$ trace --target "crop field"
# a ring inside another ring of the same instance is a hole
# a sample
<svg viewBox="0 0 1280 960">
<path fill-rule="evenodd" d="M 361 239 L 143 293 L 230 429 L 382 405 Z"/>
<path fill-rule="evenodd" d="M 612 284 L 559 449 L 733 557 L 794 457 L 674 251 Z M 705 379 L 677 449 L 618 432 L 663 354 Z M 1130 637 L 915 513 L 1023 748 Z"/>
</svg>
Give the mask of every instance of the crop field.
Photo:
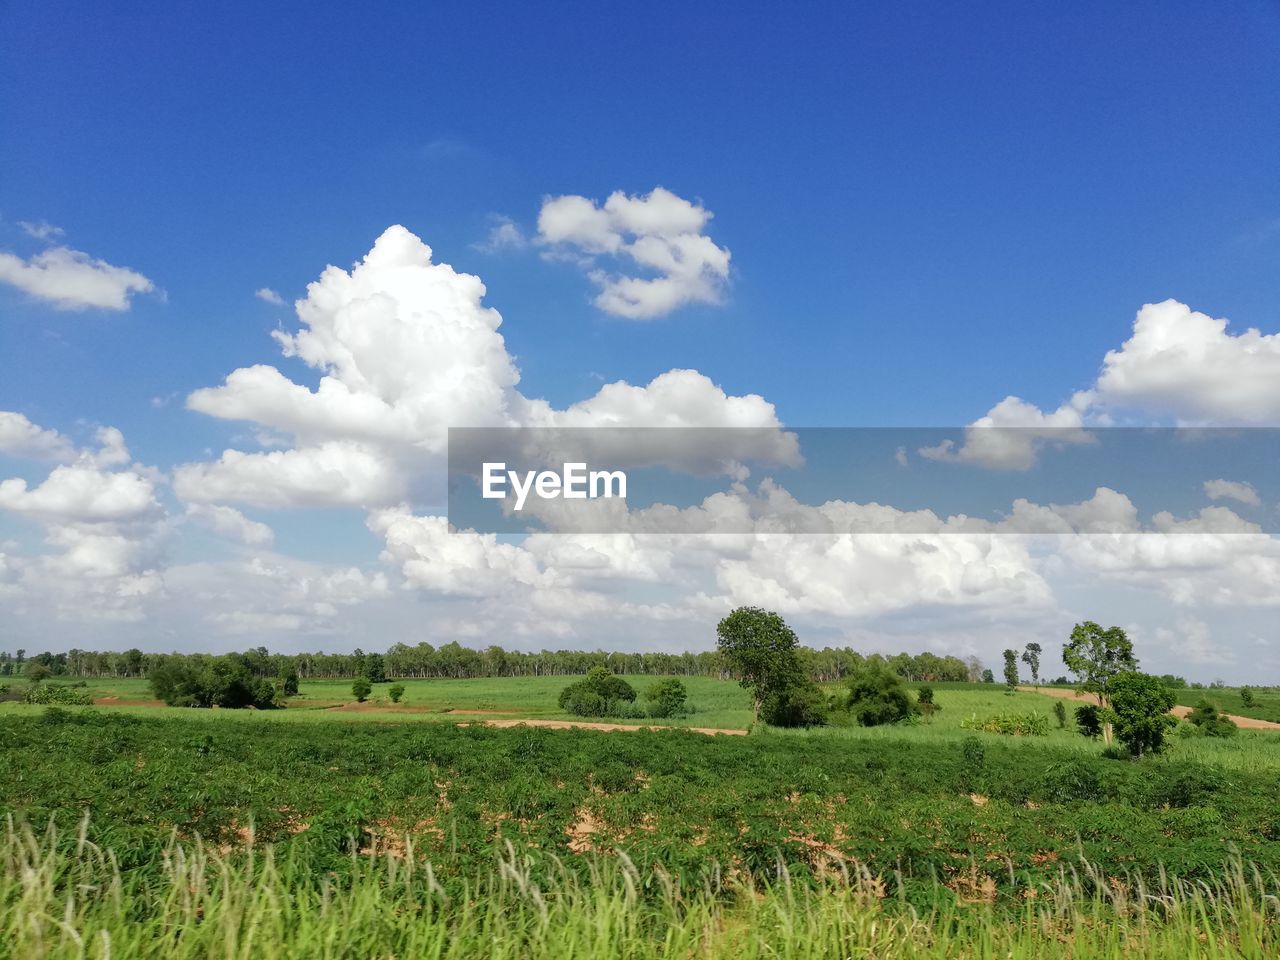
<svg viewBox="0 0 1280 960">
<path fill-rule="evenodd" d="M 1194 708 L 1200 702 L 1206 700 L 1223 712 L 1261 720 L 1280 723 L 1280 687 L 1248 688 L 1248 695 L 1242 694 L 1242 687 L 1222 687 L 1202 689 L 1180 689 L 1174 692 L 1178 704 Z"/>
<path fill-rule="evenodd" d="M 1100 744 L 1056 723 L 1052 697 L 987 684 L 937 684 L 935 715 L 906 725 L 785 730 L 755 726 L 747 737 L 709 737 L 676 728 L 605 734 L 590 729 L 490 728 L 488 719 L 573 720 L 556 706 L 566 676 L 461 680 L 410 680 L 398 706 L 379 683 L 367 704 L 354 705 L 349 681 L 307 681 L 284 711 L 210 710 L 156 706 L 141 680 L 86 681 L 98 706 L 56 708 L 0 703 L 0 809 L 10 815 L 0 847 L 0 956 L 524 956 L 1067 956 L 1192 955 L 1189 945 L 1211 944 L 1216 956 L 1273 957 L 1279 941 L 1280 733 L 1245 731 L 1230 739 L 1174 738 L 1165 754 L 1138 762 L 1104 758 Z M 748 694 L 734 682 L 694 677 L 685 680 L 695 712 L 675 724 L 730 729 L 752 726 Z M 1047 718 L 1044 736 L 1006 736 L 967 729 L 969 718 L 1033 712 Z M 602 951 L 600 929 L 618 949 Z"/>
</svg>

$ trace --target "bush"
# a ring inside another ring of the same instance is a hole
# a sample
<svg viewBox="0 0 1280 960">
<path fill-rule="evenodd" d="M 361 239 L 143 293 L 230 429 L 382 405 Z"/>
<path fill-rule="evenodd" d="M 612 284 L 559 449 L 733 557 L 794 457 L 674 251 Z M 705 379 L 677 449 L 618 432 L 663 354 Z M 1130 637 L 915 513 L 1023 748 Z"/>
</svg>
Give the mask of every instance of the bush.
<svg viewBox="0 0 1280 960">
<path fill-rule="evenodd" d="M 1067 717 L 1067 713 L 1065 703 L 1061 700 L 1057 700 L 1054 705 L 1054 713 L 1059 729 L 1065 729 Z"/>
<path fill-rule="evenodd" d="M 358 702 L 362 703 L 366 701 L 372 689 L 372 685 L 369 679 L 365 677 L 357 677 L 352 685 L 352 692 Z"/>
<path fill-rule="evenodd" d="M 238 708 L 274 709 L 283 706 L 285 680 L 255 677 L 244 657 L 236 653 L 197 662 L 187 659 L 174 659 L 163 662 L 151 670 L 148 679 L 155 696 L 171 706 Z"/>
<path fill-rule="evenodd" d="M 827 720 L 825 698 L 817 685 L 810 683 L 793 685 L 773 692 L 764 700 L 761 709 L 761 718 L 769 725 L 790 728 L 820 726 L 825 724 Z"/>
<path fill-rule="evenodd" d="M 388 687 L 388 695 L 393 703 L 399 703 L 404 695 L 405 689 L 404 685 L 398 683 Z"/>
<path fill-rule="evenodd" d="M 91 705 L 93 701 L 87 690 L 81 687 L 77 687 L 40 682 L 32 685 L 27 691 L 24 699 L 28 704 L 56 705 Z"/>
<path fill-rule="evenodd" d="M 897 674 L 882 666 L 872 665 L 853 674 L 848 681 L 849 690 L 846 707 L 861 726 L 874 726 L 898 722 L 918 712 L 918 708 L 911 698 L 901 678 Z"/>
<path fill-rule="evenodd" d="M 596 667 L 589 671 L 585 678 L 564 688 L 558 698 L 559 707 L 572 715 L 587 717 L 621 716 L 634 717 L 637 709 L 642 718 L 645 714 L 642 709 L 629 706 L 636 700 L 636 691 L 624 680 L 602 667 Z"/>
<path fill-rule="evenodd" d="M 934 700 L 934 693 L 932 688 L 928 686 L 921 686 L 917 693 L 917 704 L 920 712 L 927 722 L 931 722 L 932 716 L 936 713 L 941 711 L 941 706 L 937 705 Z"/>
<path fill-rule="evenodd" d="M 1226 716 L 1218 713 L 1216 706 L 1207 700 L 1202 699 L 1186 718 L 1202 735 L 1212 737 L 1225 737 L 1234 736 L 1238 731 L 1237 725 Z"/>
<path fill-rule="evenodd" d="M 1112 678 L 1110 686 L 1110 708 L 1106 713 L 1113 722 L 1117 739 L 1127 747 L 1132 755 L 1140 757 L 1147 753 L 1156 753 L 1163 750 L 1166 734 L 1178 721 L 1167 712 L 1174 706 L 1174 696 L 1159 678 L 1135 671 L 1124 671 Z"/>
<path fill-rule="evenodd" d="M 1077 726 L 1081 735 L 1096 739 L 1102 735 L 1102 723 L 1099 706 L 1091 704 L 1086 704 L 1076 707 L 1075 714 Z"/>
<path fill-rule="evenodd" d="M 682 715 L 686 712 L 687 691 L 683 683 L 674 677 L 669 677 L 658 681 L 648 687 L 645 692 L 645 699 L 649 704 L 648 715 L 655 718 L 667 718 Z"/>
</svg>

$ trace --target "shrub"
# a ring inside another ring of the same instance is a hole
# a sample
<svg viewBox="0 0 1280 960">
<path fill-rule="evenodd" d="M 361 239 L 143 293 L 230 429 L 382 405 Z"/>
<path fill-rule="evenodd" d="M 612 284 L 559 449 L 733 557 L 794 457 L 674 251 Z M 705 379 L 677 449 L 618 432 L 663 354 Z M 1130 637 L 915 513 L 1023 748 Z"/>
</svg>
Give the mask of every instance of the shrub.
<svg viewBox="0 0 1280 960">
<path fill-rule="evenodd" d="M 27 691 L 24 699 L 28 704 L 56 705 L 91 705 L 93 700 L 85 688 L 40 682 L 32 685 Z"/>
<path fill-rule="evenodd" d="M 364 703 L 372 690 L 372 683 L 365 677 L 357 677 L 352 685 L 352 692 L 358 702 Z"/>
<path fill-rule="evenodd" d="M 1075 711 L 1076 724 L 1081 735 L 1096 739 L 1102 735 L 1102 723 L 1099 706 L 1091 704 L 1086 704 L 1077 707 Z"/>
<path fill-rule="evenodd" d="M 299 679 L 296 671 L 290 670 L 282 677 L 281 689 L 284 696 L 289 697 L 296 697 L 299 693 Z"/>
<path fill-rule="evenodd" d="M 666 718 L 681 715 L 686 712 L 687 691 L 683 683 L 674 677 L 669 677 L 658 681 L 648 687 L 645 692 L 645 699 L 649 704 L 648 715 L 657 718 Z"/>
<path fill-rule="evenodd" d="M 934 700 L 934 692 L 932 688 L 928 686 L 921 686 L 917 693 L 917 704 L 920 712 L 924 717 L 927 722 L 931 722 L 932 716 L 942 710 L 941 706 L 937 705 Z"/>
<path fill-rule="evenodd" d="M 848 681 L 849 692 L 845 706 L 861 726 L 872 726 L 900 722 L 918 711 L 900 676 L 881 665 L 872 665 L 853 674 Z"/>
<path fill-rule="evenodd" d="M 1117 739 L 1127 747 L 1132 755 L 1140 757 L 1147 753 L 1156 753 L 1163 749 L 1166 734 L 1178 721 L 1167 712 L 1174 706 L 1174 696 L 1158 677 L 1134 671 L 1125 671 L 1114 675 L 1110 685 L 1110 708 L 1106 714 L 1113 722 Z"/>
<path fill-rule="evenodd" d="M 184 659 L 174 659 L 163 662 L 150 671 L 148 679 L 155 696 L 171 706 L 175 706 L 273 709 L 284 705 L 284 680 L 255 677 L 244 657 L 237 654 L 229 654 L 200 662 Z"/>
<path fill-rule="evenodd" d="M 398 683 L 388 687 L 388 695 L 393 703 L 399 703 L 404 695 L 405 689 L 404 685 Z"/>
<path fill-rule="evenodd" d="M 761 718 L 769 725 L 789 728 L 819 726 L 826 724 L 825 698 L 817 686 L 811 683 L 803 684 L 798 683 L 769 694 L 761 708 Z"/>
<path fill-rule="evenodd" d="M 1240 689 L 1240 696 L 1242 704 L 1245 708 L 1252 708 L 1255 704 L 1255 698 L 1250 687 L 1245 686 Z"/>
<path fill-rule="evenodd" d="M 1225 737 L 1234 736 L 1238 731 L 1237 725 L 1226 716 L 1218 713 L 1216 706 L 1207 700 L 1202 699 L 1186 718 L 1202 735 L 1213 737 Z"/>
<path fill-rule="evenodd" d="M 630 706 L 636 698 L 636 691 L 624 680 L 602 667 L 596 667 L 589 671 L 585 678 L 564 688 L 558 698 L 560 708 L 573 715 L 587 717 L 620 716 L 636 716 L 635 711 Z M 644 711 L 640 710 L 639 716 L 645 716 Z"/>
</svg>

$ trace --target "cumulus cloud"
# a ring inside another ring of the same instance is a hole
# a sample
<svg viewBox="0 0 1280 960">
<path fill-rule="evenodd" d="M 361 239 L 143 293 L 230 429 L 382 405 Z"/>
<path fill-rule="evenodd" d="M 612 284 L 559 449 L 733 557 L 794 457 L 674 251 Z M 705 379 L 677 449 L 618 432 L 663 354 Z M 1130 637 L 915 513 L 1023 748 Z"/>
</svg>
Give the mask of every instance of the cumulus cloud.
<svg viewBox="0 0 1280 960">
<path fill-rule="evenodd" d="M 385 508 L 408 498 L 440 501 L 443 495 L 443 459 L 449 427 L 734 426 L 776 430 L 780 426 L 773 406 L 757 395 L 730 396 L 702 374 L 688 370 L 667 371 L 642 387 L 622 382 L 604 385 L 594 396 L 561 410 L 518 392 L 519 373 L 499 331 L 501 315 L 483 304 L 484 286 L 479 279 L 432 261 L 430 248 L 402 226 L 386 230 L 363 261 L 349 272 L 329 266 L 298 303 L 299 332 L 274 334 L 286 356 L 297 358 L 323 373 L 315 390 L 294 382 L 272 365 L 258 365 L 233 371 L 220 386 L 194 391 L 186 402 L 190 409 L 224 419 L 247 421 L 294 439 L 291 450 L 227 451 L 214 463 L 181 465 L 175 472 L 175 489 L 183 499 L 205 502 L 228 500 L 271 506 L 337 504 Z M 770 448 L 747 451 L 772 458 L 794 456 L 794 440 L 775 439 Z M 736 452 L 728 439 L 725 451 L 693 451 L 728 463 Z"/>
<path fill-rule="evenodd" d="M 66 233 L 63 229 L 42 220 L 40 221 L 19 221 L 18 226 L 28 235 L 38 240 L 47 241 L 56 239 Z"/>
<path fill-rule="evenodd" d="M 59 310 L 80 310 L 90 308 L 123 311 L 128 309 L 134 294 L 152 292 L 155 288 L 152 281 L 140 273 L 128 268 L 118 267 L 79 251 L 63 246 L 56 246 L 40 252 L 25 260 L 13 254 L 0 252 L 0 282 L 10 285 L 36 299 L 46 302 Z"/>
<path fill-rule="evenodd" d="M 1231 499 L 1250 506 L 1260 506 L 1260 498 L 1253 486 L 1249 483 L 1217 479 L 1204 482 L 1204 493 L 1210 500 Z"/>
<path fill-rule="evenodd" d="M 40 428 L 23 415 L 12 411 L 0 411 L 0 454 L 27 459 L 67 462 L 76 457 L 75 445 L 67 438 L 55 430 Z"/>
<path fill-rule="evenodd" d="M 620 191 L 611 194 L 602 205 L 582 196 L 570 195 L 545 199 L 538 217 L 538 239 L 553 255 L 575 260 L 585 268 L 589 277 L 600 289 L 593 302 L 602 311 L 629 319 L 653 319 L 690 303 L 719 303 L 729 277 L 731 252 L 713 242 L 704 232 L 712 213 L 659 186 L 645 196 L 630 196 Z M 598 265 L 601 256 L 627 261 L 643 275 L 607 271 Z"/>
<path fill-rule="evenodd" d="M 270 546 L 274 539 L 274 531 L 266 524 L 251 520 L 236 509 L 222 505 L 188 504 L 186 514 L 188 518 L 223 538 L 249 546 Z"/>
<path fill-rule="evenodd" d="M 1138 312 L 1130 338 L 1118 349 L 1107 352 L 1096 387 L 1099 401 L 1105 405 L 1136 409 L 1175 418 L 1185 423 L 1280 424 L 1280 334 L 1264 334 L 1254 327 L 1237 334 L 1229 333 L 1227 319 L 1215 319 L 1174 300 L 1144 305 Z"/>
<path fill-rule="evenodd" d="M 259 299 L 267 303 L 278 306 L 284 304 L 284 299 L 278 292 L 266 286 L 255 291 L 254 296 Z"/>
<path fill-rule="evenodd" d="M 1093 397 L 1089 392 L 1079 392 L 1068 402 L 1049 414 L 1016 396 L 1009 396 L 965 429 L 964 443 L 958 448 L 951 439 L 917 451 L 921 456 L 929 460 L 968 463 L 994 469 L 1025 470 L 1035 465 L 1040 450 L 1046 445 L 1076 445 L 1092 443 L 1093 439 L 1084 428 L 1083 414 Z"/>
</svg>

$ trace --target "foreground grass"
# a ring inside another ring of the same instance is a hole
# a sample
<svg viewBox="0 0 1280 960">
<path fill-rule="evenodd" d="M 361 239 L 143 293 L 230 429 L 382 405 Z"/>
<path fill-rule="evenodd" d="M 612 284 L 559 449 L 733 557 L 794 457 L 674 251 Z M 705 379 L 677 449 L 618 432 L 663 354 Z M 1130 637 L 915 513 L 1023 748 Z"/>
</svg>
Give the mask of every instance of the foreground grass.
<svg viewBox="0 0 1280 960">
<path fill-rule="evenodd" d="M 587 872 L 564 869 L 554 857 L 536 863 L 509 846 L 490 866 L 461 883 L 462 895 L 450 896 L 431 864 L 415 859 L 411 845 L 380 854 L 353 855 L 340 883 L 285 851 L 255 848 L 228 858 L 199 845 L 166 844 L 159 872 L 122 872 L 115 852 L 90 843 L 86 823 L 76 834 L 36 833 L 9 820 L 0 836 L 0 957 L 46 960 L 57 958 L 221 958 L 491 958 L 495 960 L 681 957 L 794 960 L 841 957 L 970 958 L 1070 958 L 1074 960 L 1191 957 L 1262 960 L 1280 952 L 1276 880 L 1235 863 L 1213 884 L 1101 877 L 1085 863 L 1033 888 L 1016 914 L 945 901 L 925 913 L 886 895 L 882 883 L 863 872 L 844 871 L 816 886 L 796 883 L 783 869 L 771 883 L 712 876 L 693 886 L 664 873 L 648 877 L 625 857 L 592 858 Z"/>
</svg>

